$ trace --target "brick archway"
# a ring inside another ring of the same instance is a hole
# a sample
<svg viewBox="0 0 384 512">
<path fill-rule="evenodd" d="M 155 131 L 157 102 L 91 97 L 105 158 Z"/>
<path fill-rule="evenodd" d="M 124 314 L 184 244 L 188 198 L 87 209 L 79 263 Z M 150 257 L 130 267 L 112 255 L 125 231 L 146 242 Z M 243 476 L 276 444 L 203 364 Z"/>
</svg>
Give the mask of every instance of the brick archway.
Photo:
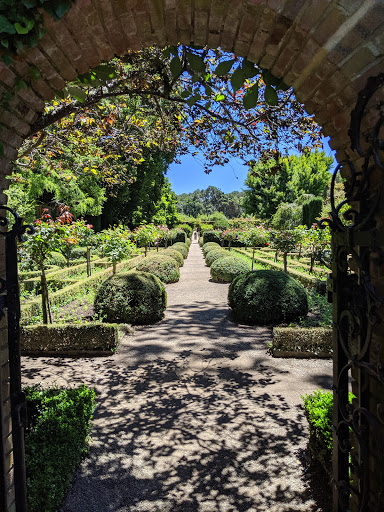
<svg viewBox="0 0 384 512">
<path fill-rule="evenodd" d="M 208 0 L 77 0 L 64 18 L 56 23 L 46 15 L 45 22 L 47 33 L 35 48 L 24 50 L 10 68 L 0 63 L 0 93 L 11 93 L 11 111 L 0 110 L 0 139 L 4 145 L 4 155 L 0 161 L 1 203 L 6 201 L 5 191 L 7 187 L 6 175 L 10 173 L 18 149 L 45 102 L 51 99 L 66 83 L 87 70 L 128 50 L 156 44 L 161 45 L 193 42 L 197 45 L 221 46 L 224 50 L 236 53 L 283 77 L 286 83 L 293 86 L 298 99 L 304 103 L 308 112 L 312 113 L 330 139 L 330 146 L 336 150 L 338 160 L 352 156 L 348 135 L 351 111 L 355 105 L 358 93 L 366 84 L 368 77 L 379 74 L 384 68 L 383 34 L 384 22 L 384 9 L 382 0 Z M 2 340 L 0 351 L 1 409 L 2 464 L 6 471 L 7 510 L 12 510 L 13 497 L 10 436 L 7 348 L 5 340 L 6 327 L 3 319 L 0 325 Z M 15 79 L 29 79 L 31 67 L 39 69 L 41 78 L 32 82 L 31 89 L 15 90 Z M 375 115 L 366 117 L 366 128 L 376 123 Z M 374 277 L 380 287 L 383 281 L 382 272 Z"/>
</svg>

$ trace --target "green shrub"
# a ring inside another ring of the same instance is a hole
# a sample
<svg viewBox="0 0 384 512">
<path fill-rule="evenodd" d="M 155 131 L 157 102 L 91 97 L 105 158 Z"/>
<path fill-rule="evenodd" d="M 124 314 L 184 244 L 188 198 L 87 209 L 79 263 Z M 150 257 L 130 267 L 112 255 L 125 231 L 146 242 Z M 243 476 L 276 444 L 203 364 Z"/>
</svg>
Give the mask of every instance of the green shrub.
<svg viewBox="0 0 384 512">
<path fill-rule="evenodd" d="M 321 197 L 313 197 L 303 202 L 302 207 L 302 224 L 306 225 L 310 229 L 312 225 L 316 220 L 316 218 L 320 216 L 323 202 Z"/>
<path fill-rule="evenodd" d="M 25 437 L 25 450 L 27 481 L 28 512 L 58 511 L 70 485 L 73 472 L 79 464 L 83 455 L 86 451 L 90 427 L 90 422 L 95 405 L 95 391 L 84 386 L 77 389 L 68 389 L 52 388 L 44 390 L 39 386 L 24 388 L 26 396 L 29 423 Z"/>
<path fill-rule="evenodd" d="M 332 477 L 332 465 L 333 439 L 332 435 L 333 427 L 333 397 L 331 392 L 319 390 L 307 395 L 302 396 L 305 412 L 309 425 L 309 449 L 313 458 L 318 461 L 329 476 Z"/>
<path fill-rule="evenodd" d="M 181 267 L 184 265 L 184 259 L 181 253 L 178 250 L 170 248 L 165 249 L 161 254 L 166 254 L 166 255 L 171 257 L 176 260 L 180 268 Z"/>
<path fill-rule="evenodd" d="M 152 274 L 146 272 L 132 271 L 130 272 L 116 274 L 108 278 L 100 287 L 96 294 L 94 305 L 96 313 L 105 321 L 112 323 L 150 324 L 159 321 L 163 317 L 163 313 L 166 307 L 166 294 L 164 285 L 159 278 Z"/>
<path fill-rule="evenodd" d="M 189 239 L 186 239 L 185 245 L 186 244 L 189 250 L 190 247 L 192 242 L 191 243 L 191 239 L 187 238 Z"/>
<path fill-rule="evenodd" d="M 101 355 L 112 354 L 118 346 L 119 336 L 117 324 L 109 324 L 97 322 L 91 322 L 84 324 L 58 323 L 45 325 L 33 325 L 21 327 L 20 332 L 20 342 L 22 354 L 29 355 L 43 355 L 47 353 L 54 355 L 63 355 L 68 356 L 92 353 L 92 355 Z"/>
<path fill-rule="evenodd" d="M 71 259 L 75 259 L 86 258 L 87 254 L 87 248 L 85 247 L 74 247 L 71 251 Z"/>
<path fill-rule="evenodd" d="M 282 352 L 285 353 L 298 353 L 305 354 L 309 357 L 332 357 L 333 349 L 333 334 L 332 329 L 320 327 L 307 328 L 297 327 L 275 327 L 273 330 L 273 339 L 271 347 L 271 351 L 273 355 L 277 355 Z"/>
<path fill-rule="evenodd" d="M 172 239 L 174 243 L 178 242 L 183 243 L 185 243 L 186 239 L 186 234 L 184 230 L 178 229 L 174 229 L 173 231 L 172 229 L 173 237 Z"/>
<path fill-rule="evenodd" d="M 186 259 L 188 255 L 188 247 L 183 243 L 176 243 L 171 246 L 172 249 L 176 250 L 181 253 L 184 259 Z"/>
<path fill-rule="evenodd" d="M 204 256 L 205 257 L 208 252 L 213 249 L 220 249 L 221 247 L 221 245 L 219 243 L 215 242 L 208 242 L 204 244 L 203 243 L 202 249 Z"/>
<path fill-rule="evenodd" d="M 237 276 L 241 274 L 246 273 L 250 271 L 250 265 L 242 259 L 231 256 L 225 256 L 214 261 L 211 266 L 210 271 L 211 276 L 214 282 L 230 282 Z"/>
<path fill-rule="evenodd" d="M 210 242 L 215 242 L 219 244 L 220 244 L 221 240 L 221 238 L 220 236 L 222 231 L 220 230 L 215 230 L 217 231 L 211 230 L 209 231 L 204 231 L 203 236 L 203 244 Z"/>
<path fill-rule="evenodd" d="M 229 304 L 233 311 L 234 318 L 240 322 L 252 325 L 257 325 L 278 324 L 285 322 L 297 321 L 301 317 L 307 315 L 308 309 L 308 304 L 306 291 L 301 284 L 284 272 L 269 270 L 256 270 L 243 275 L 239 276 L 233 280 L 229 288 L 228 298 Z"/>
<path fill-rule="evenodd" d="M 58 252 L 52 252 L 50 256 L 47 260 L 47 265 L 55 265 L 60 267 L 64 267 L 67 265 L 67 261 L 65 257 L 62 253 Z"/>
<path fill-rule="evenodd" d="M 159 278 L 162 282 L 167 283 L 172 283 L 177 282 L 180 278 L 179 266 L 176 260 L 172 256 L 164 254 L 159 253 L 146 257 L 138 264 L 136 268 L 138 271 L 149 272 L 153 274 Z"/>
<path fill-rule="evenodd" d="M 206 265 L 210 267 L 214 261 L 215 261 L 220 258 L 225 257 L 229 255 L 228 251 L 225 250 L 221 248 L 217 249 L 213 249 L 209 251 L 206 255 L 205 259 Z"/>
<path fill-rule="evenodd" d="M 193 230 L 191 226 L 187 224 L 183 223 L 176 226 L 176 229 L 181 230 L 182 230 L 185 232 L 188 239 L 192 236 Z M 182 239 L 181 241 L 183 241 Z"/>
</svg>

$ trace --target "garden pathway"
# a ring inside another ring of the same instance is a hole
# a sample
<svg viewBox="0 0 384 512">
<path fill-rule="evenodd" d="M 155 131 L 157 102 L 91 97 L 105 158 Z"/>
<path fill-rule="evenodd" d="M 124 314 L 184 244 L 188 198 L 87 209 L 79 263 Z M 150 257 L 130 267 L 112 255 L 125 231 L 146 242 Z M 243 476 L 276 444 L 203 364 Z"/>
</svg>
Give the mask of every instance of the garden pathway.
<svg viewBox="0 0 384 512">
<path fill-rule="evenodd" d="M 124 335 L 117 354 L 109 357 L 73 359 L 65 358 L 23 358 L 23 385 L 39 382 L 73 386 L 84 383 L 95 387 L 98 395 L 98 407 L 94 415 L 92 438 L 89 453 L 76 474 L 73 486 L 62 508 L 63 512 L 247 512 L 320 511 L 304 478 L 302 455 L 307 439 L 307 426 L 301 405 L 300 395 L 321 388 L 331 388 L 332 361 L 317 360 L 275 359 L 267 354 L 267 344 L 271 337 L 271 328 L 238 326 L 230 320 L 227 299 L 228 285 L 213 283 L 198 244 L 193 242 L 178 283 L 167 286 L 168 306 L 164 320 L 156 325 L 137 328 L 135 335 Z"/>
</svg>

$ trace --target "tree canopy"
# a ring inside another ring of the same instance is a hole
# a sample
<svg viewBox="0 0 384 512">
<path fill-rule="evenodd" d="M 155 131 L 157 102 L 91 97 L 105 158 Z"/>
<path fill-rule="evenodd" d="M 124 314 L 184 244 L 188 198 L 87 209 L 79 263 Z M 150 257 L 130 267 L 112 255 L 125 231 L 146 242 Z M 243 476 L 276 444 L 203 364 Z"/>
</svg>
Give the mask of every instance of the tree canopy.
<svg viewBox="0 0 384 512">
<path fill-rule="evenodd" d="M 283 158 L 278 161 L 272 159 L 266 163 L 260 161 L 251 167 L 245 182 L 246 188 L 244 192 L 243 206 L 246 213 L 254 215 L 263 219 L 269 219 L 276 213 L 278 206 L 282 203 L 292 203 L 303 202 L 310 196 L 323 196 L 331 179 L 330 171 L 333 161 L 333 157 L 327 157 L 324 152 L 306 152 L 301 156 L 293 155 Z"/>
<path fill-rule="evenodd" d="M 216 212 L 220 212 L 229 218 L 241 217 L 243 211 L 241 204 L 243 193 L 236 191 L 226 194 L 218 188 L 214 186 L 210 186 L 205 189 L 200 190 L 198 189 L 191 193 L 186 194 L 181 194 L 177 196 L 177 208 L 178 212 L 195 218 L 201 215 L 210 215 Z"/>
</svg>

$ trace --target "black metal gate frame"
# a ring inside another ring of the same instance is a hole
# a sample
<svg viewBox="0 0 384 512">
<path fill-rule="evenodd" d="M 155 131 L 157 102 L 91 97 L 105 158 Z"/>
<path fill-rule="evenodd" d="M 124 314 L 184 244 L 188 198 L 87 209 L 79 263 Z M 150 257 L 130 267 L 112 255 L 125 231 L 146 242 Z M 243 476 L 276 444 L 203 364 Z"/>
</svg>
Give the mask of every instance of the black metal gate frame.
<svg viewBox="0 0 384 512">
<path fill-rule="evenodd" d="M 21 388 L 21 361 L 20 338 L 20 299 L 18 279 L 17 256 L 17 240 L 23 241 L 22 235 L 28 230 L 29 233 L 33 232 L 32 226 L 25 225 L 17 213 L 5 205 L 0 205 L 0 209 L 5 211 L 5 215 L 0 217 L 0 227 L 7 229 L 9 225 L 9 220 L 6 216 L 6 212 L 10 213 L 13 218 L 11 229 L 7 231 L 0 230 L 0 234 L 5 238 L 6 279 L 0 278 L 0 317 L 7 316 L 9 362 L 10 374 L 10 389 L 14 469 L 15 503 L 17 512 L 26 512 L 27 508 L 24 436 L 24 429 L 26 425 L 26 407 L 25 398 Z"/>
<path fill-rule="evenodd" d="M 363 151 L 360 132 L 363 116 L 370 100 L 378 90 L 384 86 L 384 73 L 369 79 L 366 86 L 360 93 L 354 110 L 351 115 L 350 136 L 352 150 L 356 150 L 364 162 L 358 171 L 350 160 L 342 161 L 335 170 L 331 184 L 331 219 L 322 219 L 320 228 L 328 223 L 332 232 L 332 273 L 328 282 L 329 298 L 333 305 L 334 351 L 333 361 L 334 427 L 333 460 L 333 480 L 334 488 L 333 511 L 344 512 L 351 509 L 362 512 L 379 511 L 369 505 L 369 501 L 378 503 L 380 498 L 374 497 L 369 480 L 369 461 L 372 449 L 376 447 L 375 458 L 383 454 L 383 404 L 378 404 L 377 411 L 373 412 L 370 402 L 370 383 L 374 378 L 381 392 L 381 401 L 384 402 L 384 365 L 380 358 L 380 342 L 373 347 L 372 334 L 373 327 L 381 322 L 379 310 L 384 304 L 384 297 L 379 297 L 371 283 L 371 264 L 380 265 L 384 262 L 384 234 L 376 228 L 375 215 L 383 198 L 383 185 L 373 191 L 369 181 L 374 171 L 384 172 L 380 154 L 384 149 L 383 141 L 379 139 L 383 121 L 382 103 L 376 106 L 378 113 L 378 121 L 373 131 L 364 141 L 364 146 L 369 148 Z M 334 195 L 336 176 L 346 166 L 349 176 L 345 185 L 346 199 L 336 206 Z M 351 390 L 355 398 L 348 397 Z"/>
</svg>

